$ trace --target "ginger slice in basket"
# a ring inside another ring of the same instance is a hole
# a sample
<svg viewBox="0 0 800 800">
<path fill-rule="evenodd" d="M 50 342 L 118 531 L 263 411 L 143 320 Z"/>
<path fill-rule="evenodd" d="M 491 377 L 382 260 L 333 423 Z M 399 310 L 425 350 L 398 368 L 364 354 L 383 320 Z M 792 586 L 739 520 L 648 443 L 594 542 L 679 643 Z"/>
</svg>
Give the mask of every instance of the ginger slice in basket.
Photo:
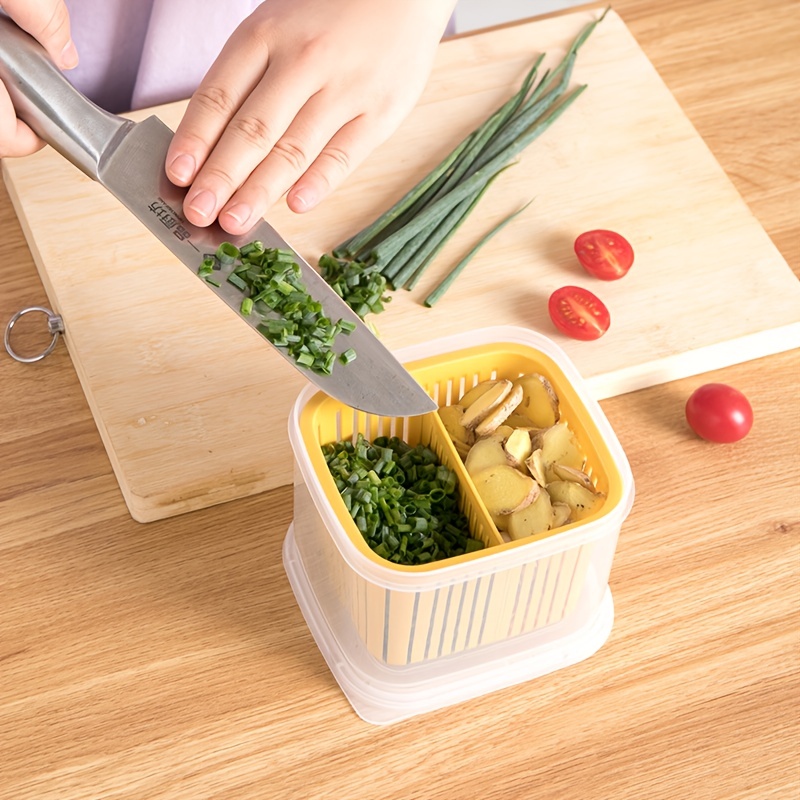
<svg viewBox="0 0 800 800">
<path fill-rule="evenodd" d="M 465 409 L 473 403 L 493 386 L 497 383 L 497 380 L 487 380 L 479 383 L 470 389 L 458 400 L 457 405 L 458 405 Z"/>
<path fill-rule="evenodd" d="M 571 520 L 576 521 L 582 520 L 601 507 L 604 500 L 603 494 L 587 488 L 575 482 L 562 480 L 549 483 L 546 489 L 552 501 L 568 505 L 571 510 Z"/>
<path fill-rule="evenodd" d="M 507 519 L 507 531 L 512 540 L 523 539 L 550 530 L 553 523 L 553 512 L 550 498 L 547 492 L 542 490 L 531 504 L 510 514 Z"/>
<path fill-rule="evenodd" d="M 507 464 L 502 464 L 498 466 L 489 467 L 472 476 L 476 491 L 483 501 L 487 509 L 492 516 L 511 514 L 525 508 L 532 503 L 541 492 L 540 488 L 533 479 Z"/>
<path fill-rule="evenodd" d="M 566 423 L 560 422 L 532 436 L 533 448 L 542 450 L 542 459 L 546 467 L 556 463 L 579 469 L 583 466 L 584 458 L 577 439 Z"/>
<path fill-rule="evenodd" d="M 528 425 L 539 428 L 549 428 L 560 420 L 559 399 L 550 381 L 542 375 L 537 373 L 530 373 L 516 379 L 515 384 L 523 388 L 523 396 L 516 413 L 529 420 Z"/>
<path fill-rule="evenodd" d="M 548 466 L 555 480 L 571 481 L 578 484 L 591 491 L 594 491 L 594 486 L 589 475 L 583 471 L 566 465 L 561 463 L 554 463 Z"/>
<path fill-rule="evenodd" d="M 492 433 L 504 423 L 508 416 L 512 413 L 519 403 L 522 398 L 522 389 L 518 386 L 514 386 L 506 397 L 492 409 L 486 417 L 475 426 L 475 434 L 479 436 L 484 436 Z"/>
<path fill-rule="evenodd" d="M 473 476 L 488 468 L 508 464 L 505 448 L 502 444 L 510 431 L 501 426 L 492 435 L 479 439 L 471 447 L 464 463 L 468 473 Z"/>
<path fill-rule="evenodd" d="M 454 444 L 461 443 L 467 446 L 467 448 L 473 444 L 475 440 L 475 435 L 473 431 L 464 427 L 461 422 L 464 412 L 464 408 L 460 405 L 455 405 L 443 406 L 438 409 L 438 414 L 447 432 Z"/>
<path fill-rule="evenodd" d="M 504 446 L 508 463 L 518 469 L 524 469 L 526 461 L 532 454 L 532 444 L 530 435 L 528 431 L 523 429 L 514 429 L 505 441 Z"/>
<path fill-rule="evenodd" d="M 569 505 L 559 502 L 552 502 L 552 516 L 551 529 L 556 529 L 571 522 L 572 511 Z"/>
<path fill-rule="evenodd" d="M 513 385 L 510 380 L 499 380 L 476 400 L 466 407 L 460 423 L 466 428 L 473 429 L 485 418 L 489 415 L 492 410 L 499 406 L 510 393 Z"/>
</svg>

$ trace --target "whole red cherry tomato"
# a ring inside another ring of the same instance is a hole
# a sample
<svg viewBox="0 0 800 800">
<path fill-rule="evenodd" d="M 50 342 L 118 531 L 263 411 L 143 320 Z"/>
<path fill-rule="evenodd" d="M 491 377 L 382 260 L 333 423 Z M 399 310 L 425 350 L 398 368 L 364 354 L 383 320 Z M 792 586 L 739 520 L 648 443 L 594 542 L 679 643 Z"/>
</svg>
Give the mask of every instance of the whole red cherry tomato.
<svg viewBox="0 0 800 800">
<path fill-rule="evenodd" d="M 610 314 L 605 305 L 592 293 L 584 288 L 573 286 L 564 286 L 554 291 L 549 299 L 548 308 L 552 321 L 561 332 L 573 338 L 581 340 L 596 340 L 608 330 L 610 323 Z"/>
<path fill-rule="evenodd" d="M 580 263 L 587 272 L 602 280 L 615 280 L 625 276 L 633 264 L 634 258 L 633 248 L 627 240 L 619 234 L 609 230 L 592 230 L 583 233 L 576 238 L 574 245 L 574 249 Z"/>
<path fill-rule="evenodd" d="M 748 434 L 753 424 L 753 410 L 747 398 L 738 390 L 728 385 L 720 383 L 710 383 L 700 387 L 693 392 L 686 403 L 685 412 L 688 424 L 701 438 L 718 443 L 728 443 L 740 440 Z"/>
</svg>

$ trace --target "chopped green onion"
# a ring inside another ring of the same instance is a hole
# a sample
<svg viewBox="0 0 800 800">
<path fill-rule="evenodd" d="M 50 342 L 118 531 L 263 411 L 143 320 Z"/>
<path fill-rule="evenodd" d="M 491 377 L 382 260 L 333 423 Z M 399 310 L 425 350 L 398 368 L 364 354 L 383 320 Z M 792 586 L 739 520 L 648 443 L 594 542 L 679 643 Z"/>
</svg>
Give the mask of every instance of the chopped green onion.
<svg viewBox="0 0 800 800">
<path fill-rule="evenodd" d="M 248 286 L 247 282 L 234 272 L 233 272 L 228 275 L 227 281 L 235 286 L 243 292 L 248 290 Z"/>
<path fill-rule="evenodd" d="M 201 263 L 198 269 L 198 275 L 202 277 L 209 275 L 213 272 L 215 264 L 214 259 L 205 258 Z"/>
<path fill-rule="evenodd" d="M 296 359 L 297 363 L 303 366 L 309 367 L 313 366 L 315 361 L 314 356 L 309 353 L 300 353 Z"/>
<path fill-rule="evenodd" d="M 240 257 L 240 253 L 239 249 L 229 242 L 223 242 L 218 248 L 215 254 L 216 257 L 222 265 L 230 265 Z"/>
<path fill-rule="evenodd" d="M 394 563 L 408 565 L 423 564 L 480 550 L 485 544 L 470 535 L 468 520 L 459 507 L 460 501 L 455 474 L 439 462 L 435 454 L 422 444 L 412 447 L 397 437 L 379 437 L 371 443 L 359 433 L 354 444 L 351 440 L 324 445 L 322 449 L 328 467 L 347 510 L 367 544 L 378 556 Z"/>
<path fill-rule="evenodd" d="M 212 285 L 219 287 L 221 283 L 211 275 L 214 269 L 223 268 L 222 278 L 246 295 L 241 301 L 240 312 L 243 316 L 256 315 L 256 327 L 268 340 L 281 349 L 299 365 L 321 375 L 331 375 L 336 359 L 334 348 L 336 337 L 341 333 L 347 334 L 355 330 L 356 324 L 349 320 L 333 321 L 323 314 L 321 304 L 310 296 L 302 278 L 301 269 L 292 251 L 275 248 L 265 248 L 262 242 L 254 241 L 239 248 L 228 242 L 221 243 L 215 254 L 204 258 L 197 273 Z M 344 352 L 339 360 L 344 364 L 352 362 L 357 356 L 352 348 Z"/>
<path fill-rule="evenodd" d="M 240 249 L 240 256 L 243 258 L 247 258 L 254 255 L 259 255 L 265 253 L 265 247 L 261 241 L 257 240 L 246 244 Z"/>
</svg>

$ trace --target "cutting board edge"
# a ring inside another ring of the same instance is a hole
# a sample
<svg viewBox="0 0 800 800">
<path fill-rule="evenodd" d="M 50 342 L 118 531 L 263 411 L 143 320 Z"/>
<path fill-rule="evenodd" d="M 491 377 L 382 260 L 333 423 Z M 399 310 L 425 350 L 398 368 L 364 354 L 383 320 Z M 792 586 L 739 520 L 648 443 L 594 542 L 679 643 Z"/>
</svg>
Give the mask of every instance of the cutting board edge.
<svg viewBox="0 0 800 800">
<path fill-rule="evenodd" d="M 586 378 L 586 382 L 594 399 L 599 401 L 683 379 L 800 348 L 800 320 L 781 327 L 754 333 L 664 357 L 656 366 L 651 363 L 635 365 L 601 375 Z M 715 365 L 709 370 L 709 360 Z"/>
<path fill-rule="evenodd" d="M 124 500 L 132 518 L 138 522 L 155 521 L 171 514 L 153 515 L 147 511 L 152 506 L 143 507 L 139 502 L 139 498 L 128 489 L 127 480 L 123 466 L 119 459 L 103 416 L 97 408 L 91 384 L 80 365 L 80 359 L 74 358 L 71 351 L 69 340 L 69 334 L 66 330 L 62 337 L 73 367 L 80 383 L 112 469 Z M 42 257 L 25 212 L 25 206 L 20 197 L 15 183 L 10 177 L 5 158 L 0 164 L 4 183 L 44 289 L 49 308 L 57 314 L 61 314 L 61 309 L 55 288 L 43 263 Z"/>
<path fill-rule="evenodd" d="M 25 206 L 19 194 L 17 186 L 9 170 L 14 168 L 9 167 L 7 159 L 0 159 L 0 170 L 2 178 L 27 244 L 30 251 L 40 279 L 43 285 L 48 301 L 53 307 L 53 311 L 61 313 L 53 296 L 54 290 L 46 270 L 43 266 L 41 254 L 38 247 L 32 230 L 28 222 L 25 212 Z"/>
</svg>

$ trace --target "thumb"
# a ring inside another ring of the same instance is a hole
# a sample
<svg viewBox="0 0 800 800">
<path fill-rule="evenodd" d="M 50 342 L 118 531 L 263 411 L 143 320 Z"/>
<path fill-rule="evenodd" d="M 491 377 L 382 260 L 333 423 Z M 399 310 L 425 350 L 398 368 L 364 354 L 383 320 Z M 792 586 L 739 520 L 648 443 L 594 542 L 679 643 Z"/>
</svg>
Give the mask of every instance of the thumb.
<svg viewBox="0 0 800 800">
<path fill-rule="evenodd" d="M 71 36 L 69 15 L 64 0 L 4 0 L 2 6 L 4 11 L 22 28 L 38 40 L 45 48 L 56 65 L 63 69 L 72 69 L 78 65 L 78 54 Z"/>
</svg>

